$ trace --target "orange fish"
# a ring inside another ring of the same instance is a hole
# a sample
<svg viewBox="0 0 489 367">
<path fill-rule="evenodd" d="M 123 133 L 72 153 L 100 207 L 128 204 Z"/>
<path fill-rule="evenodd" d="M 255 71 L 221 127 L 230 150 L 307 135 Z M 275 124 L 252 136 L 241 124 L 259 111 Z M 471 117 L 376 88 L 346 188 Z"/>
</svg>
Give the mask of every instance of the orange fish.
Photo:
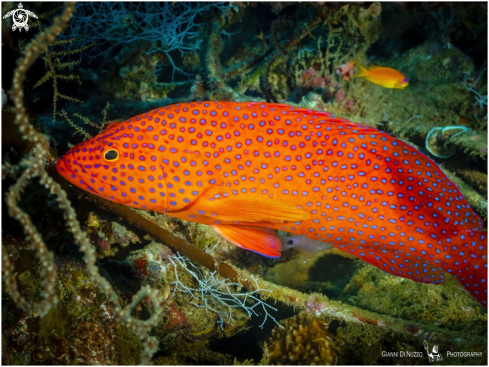
<svg viewBox="0 0 489 367">
<path fill-rule="evenodd" d="M 444 272 L 450 272 L 480 303 L 487 304 L 487 240 L 482 221 L 463 198 L 459 190 L 428 157 L 403 142 L 373 128 L 359 125 L 327 113 L 298 108 L 283 104 L 222 102 L 198 102 L 177 104 L 152 110 L 123 122 L 113 123 L 99 135 L 75 146 L 59 159 L 56 169 L 71 183 L 107 199 L 137 208 L 153 210 L 190 221 L 207 224 L 235 245 L 271 257 L 279 257 L 282 246 L 275 230 L 286 231 L 328 243 L 392 274 L 421 282 L 438 284 L 444 281 Z"/>
<path fill-rule="evenodd" d="M 352 77 L 365 77 L 365 79 L 371 82 L 383 86 L 381 87 L 396 89 L 403 89 L 409 85 L 409 82 L 407 78 L 397 70 L 391 68 L 378 66 L 371 66 L 369 70 L 365 68 L 355 61 L 355 64 L 360 68 L 360 73 Z"/>
<path fill-rule="evenodd" d="M 349 77 L 353 77 L 354 67 L 354 63 L 355 62 L 351 61 L 344 64 L 337 66 L 336 74 L 343 76 L 343 78 L 345 81 L 349 81 Z"/>
</svg>

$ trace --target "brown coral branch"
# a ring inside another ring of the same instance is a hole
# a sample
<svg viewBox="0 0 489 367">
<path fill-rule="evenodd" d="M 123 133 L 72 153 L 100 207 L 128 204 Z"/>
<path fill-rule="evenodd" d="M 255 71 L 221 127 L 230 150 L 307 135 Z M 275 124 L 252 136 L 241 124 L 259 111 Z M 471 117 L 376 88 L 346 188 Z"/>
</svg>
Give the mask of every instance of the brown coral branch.
<svg viewBox="0 0 489 367">
<path fill-rule="evenodd" d="M 290 20 L 284 19 L 278 19 L 274 21 L 273 20 L 271 28 L 272 38 L 272 39 L 277 48 L 283 55 L 287 55 L 288 53 L 277 38 L 276 33 L 277 26 L 278 27 L 284 25 L 291 25 L 291 26 L 295 23 Z"/>
<path fill-rule="evenodd" d="M 7 199 L 9 214 L 23 225 L 26 238 L 36 252 L 43 266 L 42 274 L 44 278 L 43 285 L 43 300 L 37 304 L 30 304 L 19 292 L 15 277 L 15 270 L 7 252 L 3 249 L 2 260 L 3 274 L 7 289 L 15 303 L 22 309 L 32 314 L 43 316 L 58 302 L 55 288 L 56 278 L 56 270 L 53 264 L 53 255 L 47 248 L 41 235 L 27 213 L 23 212 L 18 203 L 24 189 L 30 179 L 36 176 L 40 178 L 40 183 L 44 186 L 55 196 L 60 208 L 64 211 L 64 218 L 70 231 L 73 235 L 75 241 L 83 252 L 87 270 L 93 283 L 103 292 L 107 295 L 107 299 L 113 304 L 116 319 L 127 327 L 144 342 L 144 351 L 141 360 L 142 364 L 148 364 L 152 355 L 158 350 L 158 343 L 156 338 L 149 335 L 149 329 L 154 325 L 154 321 L 162 312 L 159 297 L 156 291 L 146 287 L 142 288 L 136 295 L 127 309 L 123 310 L 117 294 L 107 280 L 101 276 L 96 264 L 96 257 L 93 249 L 85 234 L 81 229 L 74 210 L 64 190 L 47 173 L 42 159 L 49 153 L 49 142 L 47 137 L 31 125 L 25 109 L 23 85 L 27 71 L 39 55 L 43 53 L 56 38 L 65 28 L 75 10 L 75 3 L 66 3 L 63 15 L 54 18 L 53 25 L 38 35 L 27 47 L 17 63 L 12 84 L 12 98 L 14 102 L 15 122 L 24 138 L 33 144 L 36 149 L 36 155 L 24 158 L 18 167 L 26 167 L 17 182 L 9 188 Z M 134 319 L 131 315 L 131 310 L 145 297 L 149 297 L 154 307 L 153 317 L 145 321 Z M 148 320 L 153 321 L 148 325 Z"/>
<path fill-rule="evenodd" d="M 60 41 L 52 41 L 48 42 L 45 48 L 41 51 L 39 53 L 44 61 L 47 71 L 45 75 L 34 85 L 33 90 L 52 78 L 53 80 L 54 95 L 53 102 L 53 120 L 56 121 L 56 116 L 61 114 L 56 112 L 57 110 L 57 104 L 58 98 L 61 98 L 82 104 L 85 101 L 59 93 L 58 88 L 58 79 L 71 80 L 77 81 L 81 86 L 81 78 L 77 75 L 63 75 L 57 74 L 56 69 L 62 70 L 64 67 L 72 68 L 81 62 L 81 60 L 79 60 L 63 63 L 56 57 L 60 56 L 73 54 L 81 52 L 95 45 L 95 42 L 78 49 L 61 51 L 55 52 L 48 49 L 50 47 L 65 43 L 71 43 L 80 38 L 81 37 L 76 37 L 70 40 Z"/>
<path fill-rule="evenodd" d="M 37 155 L 24 158 L 20 165 L 27 167 L 15 184 L 10 187 L 7 197 L 7 203 L 10 216 L 18 220 L 23 225 L 27 240 L 31 242 L 31 246 L 35 250 L 44 266 L 42 272 L 44 278 L 43 291 L 43 300 L 38 304 L 30 304 L 19 292 L 14 274 L 15 270 L 7 252 L 3 248 L 2 265 L 7 289 L 15 303 L 26 312 L 43 316 L 58 302 L 55 289 L 56 271 L 53 265 L 53 254 L 48 251 L 40 233 L 33 224 L 28 214 L 22 211 L 18 204 L 21 195 L 29 180 L 33 177 L 39 177 L 41 183 L 54 194 L 62 190 L 59 184 L 55 183 L 45 170 L 42 159 L 49 151 L 49 143 L 47 138 L 33 128 L 26 113 L 24 102 L 23 82 L 26 78 L 26 72 L 41 53 L 45 51 L 51 42 L 63 31 L 75 10 L 75 3 L 67 3 L 62 15 L 54 19 L 53 25 L 40 34 L 27 46 L 22 57 L 18 60 L 12 84 L 12 96 L 14 103 L 15 121 L 24 138 L 35 144 Z"/>
<path fill-rule="evenodd" d="M 267 66 L 263 80 L 264 88 L 263 88 L 265 92 L 267 98 L 267 102 L 268 102 L 278 103 L 278 101 L 274 94 L 273 94 L 269 80 L 269 74 L 273 64 L 282 56 L 280 53 L 276 53 L 276 54 L 271 56 L 268 62 Z"/>
</svg>

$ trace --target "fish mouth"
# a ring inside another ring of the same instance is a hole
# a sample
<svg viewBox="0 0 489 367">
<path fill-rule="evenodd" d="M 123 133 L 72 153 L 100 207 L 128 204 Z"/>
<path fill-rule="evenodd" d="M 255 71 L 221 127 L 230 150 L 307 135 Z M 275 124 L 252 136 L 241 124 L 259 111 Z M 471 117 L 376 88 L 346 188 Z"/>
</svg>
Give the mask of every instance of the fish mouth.
<svg viewBox="0 0 489 367">
<path fill-rule="evenodd" d="M 60 156 L 56 164 L 56 168 L 59 174 L 63 177 L 68 181 L 76 185 L 75 181 L 77 177 L 76 173 L 71 170 L 66 163 L 64 159 L 64 156 Z"/>
<path fill-rule="evenodd" d="M 64 159 L 64 157 L 63 156 L 58 159 L 58 161 L 56 165 L 57 170 L 60 174 L 62 176 L 68 181 L 74 185 L 79 187 L 83 184 L 89 191 L 94 192 L 94 189 L 83 180 L 83 177 L 70 168 Z"/>
<path fill-rule="evenodd" d="M 131 198 L 127 195 L 122 193 L 116 189 L 114 191 L 113 186 L 108 184 L 87 172 L 81 174 L 70 168 L 62 155 L 58 160 L 56 167 L 61 176 L 74 185 L 83 189 L 93 194 L 108 200 L 124 203 L 127 203 L 131 202 Z M 92 180 L 96 181 L 91 186 L 88 182 Z M 78 170 L 85 170 L 80 166 L 78 166 Z"/>
</svg>

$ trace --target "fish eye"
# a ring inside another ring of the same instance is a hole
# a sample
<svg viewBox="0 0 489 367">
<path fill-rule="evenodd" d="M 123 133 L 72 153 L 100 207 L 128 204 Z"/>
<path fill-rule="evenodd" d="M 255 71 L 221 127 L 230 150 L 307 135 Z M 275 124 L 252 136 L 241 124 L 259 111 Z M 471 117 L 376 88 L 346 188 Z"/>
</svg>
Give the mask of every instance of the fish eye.
<svg viewBox="0 0 489 367">
<path fill-rule="evenodd" d="M 408 79 L 406 78 L 405 77 L 404 82 L 408 82 Z"/>
<path fill-rule="evenodd" d="M 114 149 L 110 149 L 104 153 L 104 159 L 108 161 L 114 161 L 118 159 L 119 155 L 118 151 Z"/>
</svg>

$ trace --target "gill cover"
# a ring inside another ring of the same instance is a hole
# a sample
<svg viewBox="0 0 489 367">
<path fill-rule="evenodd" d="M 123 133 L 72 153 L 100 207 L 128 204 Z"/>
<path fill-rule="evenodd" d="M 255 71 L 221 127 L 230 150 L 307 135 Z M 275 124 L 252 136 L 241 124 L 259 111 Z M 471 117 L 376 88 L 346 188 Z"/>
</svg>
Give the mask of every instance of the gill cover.
<svg viewBox="0 0 489 367">
<path fill-rule="evenodd" d="M 169 148 L 163 159 L 163 176 L 166 183 L 167 195 L 167 211 L 175 211 L 183 209 L 191 203 L 200 195 L 213 185 L 220 185 L 221 181 L 220 172 L 215 167 L 211 166 L 208 159 L 201 153 L 197 151 L 181 150 L 174 148 Z"/>
</svg>

